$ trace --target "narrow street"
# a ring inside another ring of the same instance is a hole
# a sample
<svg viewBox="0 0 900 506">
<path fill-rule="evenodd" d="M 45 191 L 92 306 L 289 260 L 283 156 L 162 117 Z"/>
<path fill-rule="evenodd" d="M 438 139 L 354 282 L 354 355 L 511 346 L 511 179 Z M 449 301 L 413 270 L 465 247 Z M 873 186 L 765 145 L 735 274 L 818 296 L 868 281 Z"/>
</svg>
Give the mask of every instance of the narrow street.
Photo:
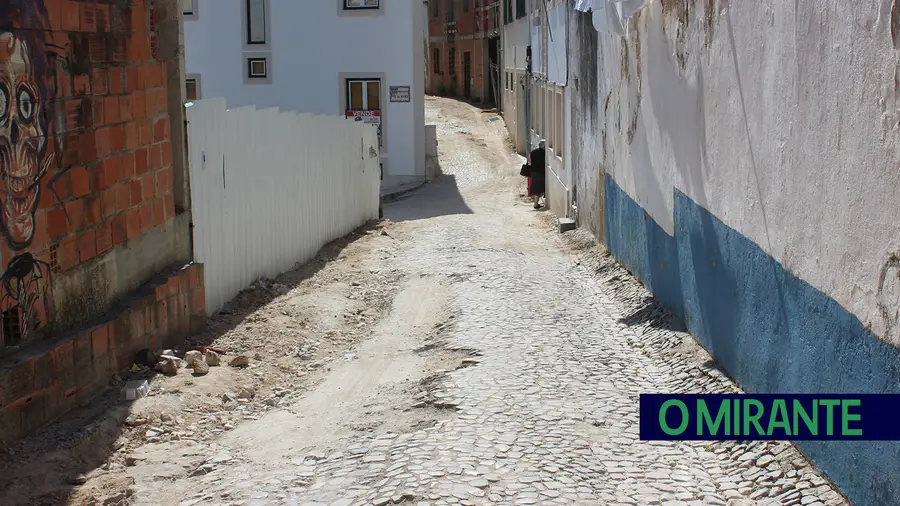
<svg viewBox="0 0 900 506">
<path fill-rule="evenodd" d="M 638 440 L 638 394 L 645 392 L 726 392 L 738 390 L 686 333 L 680 332 L 641 286 L 579 231 L 560 236 L 548 212 L 532 210 L 517 170 L 522 161 L 508 146 L 500 117 L 451 100 L 427 98 L 426 123 L 437 125 L 443 177 L 412 194 L 385 206 L 386 223 L 366 231 L 334 259 L 337 264 L 304 277 L 301 284 L 275 279 L 283 289 L 233 326 L 210 324 L 219 345 L 252 357 L 250 369 L 214 368 L 209 376 L 162 378 L 153 381 L 154 395 L 135 403 L 131 411 L 156 412 L 149 425 L 173 427 L 148 436 L 148 426 L 134 424 L 134 413 L 120 413 L 126 426 L 115 449 L 71 501 L 100 500 L 99 490 L 125 484 L 131 504 L 319 504 L 323 505 L 448 504 L 846 504 L 793 446 L 785 443 L 649 443 Z M 301 343 L 293 323 L 302 319 L 316 336 L 317 348 Z M 329 328 L 328 321 L 349 313 L 355 317 Z M 165 409 L 176 414 L 153 422 Z"/>
</svg>

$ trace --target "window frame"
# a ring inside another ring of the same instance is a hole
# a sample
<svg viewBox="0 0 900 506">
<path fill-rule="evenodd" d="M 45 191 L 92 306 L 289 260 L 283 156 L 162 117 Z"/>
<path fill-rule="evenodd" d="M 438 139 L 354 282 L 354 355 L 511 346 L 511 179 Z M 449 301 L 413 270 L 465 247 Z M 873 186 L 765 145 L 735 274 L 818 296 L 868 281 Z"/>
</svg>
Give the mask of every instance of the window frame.
<svg viewBox="0 0 900 506">
<path fill-rule="evenodd" d="M 345 97 L 346 103 L 345 112 L 349 110 L 354 110 L 351 106 L 351 100 L 350 91 L 351 83 L 358 82 L 363 83 L 364 91 L 363 95 L 364 105 L 362 110 L 373 110 L 384 111 L 383 102 L 383 79 L 379 77 L 351 77 L 345 79 Z M 370 82 L 377 82 L 379 85 L 379 109 L 371 109 L 367 107 L 368 95 L 365 90 Z"/>
<path fill-rule="evenodd" d="M 185 102 L 197 101 L 202 99 L 201 75 L 197 74 L 187 74 L 185 77 Z M 187 95 L 187 83 L 193 80 L 196 92 L 196 96 L 194 99 L 190 99 Z"/>
<path fill-rule="evenodd" d="M 547 87 L 547 115 L 544 120 L 548 123 L 547 130 L 548 147 L 554 151 L 556 148 L 556 94 L 553 90 L 553 88 Z"/>
<path fill-rule="evenodd" d="M 557 139 L 556 155 L 561 160 L 565 160 L 565 99 L 563 91 L 556 92 L 557 115 L 556 119 Z"/>
<path fill-rule="evenodd" d="M 440 57 L 440 47 L 434 47 L 432 57 L 432 70 L 433 74 L 439 75 L 441 74 Z"/>
<path fill-rule="evenodd" d="M 246 33 L 245 34 L 245 44 L 252 47 L 265 46 L 269 44 L 269 14 L 268 2 L 265 0 L 245 0 Z M 252 1 L 258 1 L 262 4 L 263 14 L 263 36 L 262 41 L 253 41 L 252 24 L 253 19 L 252 14 Z"/>
<path fill-rule="evenodd" d="M 349 11 L 373 10 L 377 10 L 381 8 L 380 3 L 381 0 L 374 0 L 377 4 L 374 6 L 368 6 L 364 5 L 358 6 L 348 6 L 348 2 L 353 0 L 341 0 L 342 10 Z M 367 0 L 365 0 L 359 0 L 363 2 Z"/>
<path fill-rule="evenodd" d="M 182 0 L 182 15 L 184 20 L 198 20 L 198 0 Z M 184 3 L 190 3 L 191 6 L 189 11 L 184 11 Z"/>
<path fill-rule="evenodd" d="M 549 85 L 545 85 L 543 89 L 542 102 L 542 118 L 544 133 L 544 138 L 546 139 L 552 135 L 551 127 L 549 119 L 552 114 L 552 104 L 548 104 L 551 91 Z"/>
<path fill-rule="evenodd" d="M 268 58 L 266 57 L 248 57 L 247 60 L 247 78 L 252 80 L 269 79 Z M 262 75 L 254 74 L 253 71 L 253 63 L 263 62 L 265 71 Z"/>
</svg>

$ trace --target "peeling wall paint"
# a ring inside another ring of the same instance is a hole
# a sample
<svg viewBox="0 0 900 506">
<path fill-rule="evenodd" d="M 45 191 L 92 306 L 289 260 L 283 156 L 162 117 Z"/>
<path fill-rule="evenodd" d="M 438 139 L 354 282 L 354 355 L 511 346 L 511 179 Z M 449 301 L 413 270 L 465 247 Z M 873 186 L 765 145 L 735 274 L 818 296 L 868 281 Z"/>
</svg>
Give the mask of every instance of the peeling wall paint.
<svg viewBox="0 0 900 506">
<path fill-rule="evenodd" d="M 603 147 L 605 140 L 601 127 L 602 115 L 599 82 L 599 37 L 592 24 L 591 15 L 570 10 L 570 55 L 569 68 L 574 107 L 569 126 L 572 137 L 571 161 L 574 183 L 574 197 L 577 208 L 577 220 L 579 225 L 589 230 L 598 237 L 603 237 L 602 191 L 603 179 Z"/>
<path fill-rule="evenodd" d="M 722 0 L 659 0 L 631 19 L 625 37 L 584 33 L 578 13 L 572 14 L 577 57 L 570 62 L 579 81 L 576 100 L 588 107 L 576 111 L 573 123 L 579 202 L 596 200 L 603 204 L 603 238 L 610 250 L 677 314 L 682 315 L 690 330 L 747 390 L 761 392 L 836 392 L 867 391 L 900 393 L 900 267 L 900 173 L 897 169 L 900 134 L 898 7 L 894 0 L 861 3 L 836 0 L 733 2 Z M 801 443 L 815 462 L 858 504 L 900 503 L 900 488 L 889 476 L 900 464 L 900 446 L 896 443 L 861 445 Z M 594 97 L 586 97 L 591 65 L 598 71 Z M 594 36 L 598 40 L 596 57 L 585 56 Z M 581 218 L 582 225 L 596 231 L 596 224 Z M 598 175 L 605 182 L 596 188 L 591 184 Z"/>
</svg>

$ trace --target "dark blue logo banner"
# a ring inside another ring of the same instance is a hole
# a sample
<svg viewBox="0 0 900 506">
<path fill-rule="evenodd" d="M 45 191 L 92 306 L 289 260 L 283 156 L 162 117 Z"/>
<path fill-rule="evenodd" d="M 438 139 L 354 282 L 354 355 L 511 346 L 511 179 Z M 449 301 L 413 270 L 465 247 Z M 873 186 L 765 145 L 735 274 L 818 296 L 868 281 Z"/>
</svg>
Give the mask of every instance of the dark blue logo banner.
<svg viewBox="0 0 900 506">
<path fill-rule="evenodd" d="M 900 395 L 890 394 L 765 394 L 759 395 L 715 394 L 640 394 L 640 440 L 900 440 Z"/>
</svg>

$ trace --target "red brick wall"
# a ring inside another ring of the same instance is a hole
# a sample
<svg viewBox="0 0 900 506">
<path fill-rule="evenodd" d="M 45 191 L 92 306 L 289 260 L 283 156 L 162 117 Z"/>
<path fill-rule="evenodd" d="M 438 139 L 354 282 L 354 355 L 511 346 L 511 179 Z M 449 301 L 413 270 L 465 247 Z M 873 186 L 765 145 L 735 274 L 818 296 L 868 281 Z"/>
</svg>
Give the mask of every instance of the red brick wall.
<svg viewBox="0 0 900 506">
<path fill-rule="evenodd" d="M 485 87 L 485 76 L 489 69 L 484 68 L 486 39 L 495 28 L 494 16 L 491 9 L 483 6 L 492 3 L 485 0 L 479 2 L 479 7 L 475 7 L 475 0 L 454 0 L 452 4 L 454 11 L 452 18 L 456 23 L 456 32 L 452 37 L 448 37 L 447 28 L 448 19 L 447 2 L 440 1 L 440 11 L 437 17 L 433 16 L 433 11 L 429 10 L 429 37 L 431 38 L 429 60 L 429 94 L 465 97 L 463 57 L 464 52 L 471 52 L 471 76 L 473 80 L 471 98 L 479 100 L 489 100 L 488 91 Z M 455 47 L 456 52 L 455 65 L 455 76 L 450 72 L 449 47 Z M 440 70 L 436 73 L 433 62 L 434 49 L 438 49 L 440 56 Z M 468 12 L 463 11 L 463 2 L 468 2 Z"/>
<path fill-rule="evenodd" d="M 173 156 L 167 107 L 166 65 L 152 56 L 151 12 L 145 0 L 109 1 L 38 0 L 5 0 L 0 8 L 0 36 L 5 38 L 7 50 L 0 50 L 0 82 L 22 81 L 21 90 L 7 90 L 7 125 L 0 124 L 0 138 L 17 147 L 0 154 L 0 165 L 21 177 L 14 182 L 0 181 L 0 198 L 4 204 L 1 216 L 0 267 L 10 272 L 15 257 L 37 259 L 22 281 L 28 296 L 0 286 L 0 308 L 9 320 L 17 313 L 23 342 L 36 337 L 41 328 L 59 319 L 51 300 L 53 278 L 104 255 L 115 246 L 134 239 L 174 217 L 172 160 Z M 30 125 L 22 109 L 24 101 L 30 100 L 34 109 Z M 20 338 L 10 331 L 11 320 L 6 326 L 6 345 L 15 344 Z M 0 98 L 0 117 L 5 112 Z"/>
<path fill-rule="evenodd" d="M 156 350 L 170 345 L 173 337 L 186 336 L 202 327 L 205 317 L 205 296 L 202 265 L 190 264 L 162 273 L 126 303 L 115 309 L 109 319 L 95 326 L 49 341 L 41 342 L 0 365 L 0 441 L 15 439 L 80 405 L 85 400 L 105 387 L 114 373 L 131 367 L 136 352 L 145 348 Z"/>
<path fill-rule="evenodd" d="M 3 272 L 0 291 L 0 391 L 0 439 L 13 437 L 59 414 L 107 383 L 111 372 L 130 366 L 134 353 L 144 347 L 155 348 L 188 335 L 191 324 L 205 318 L 201 270 L 198 265 L 149 280 L 154 272 L 184 256 L 161 243 L 174 240 L 174 221 L 184 225 L 184 214 L 176 218 L 173 161 L 184 150 L 171 142 L 171 121 L 181 121 L 181 110 L 170 120 L 169 101 L 182 88 L 171 85 L 166 64 L 157 58 L 157 2 L 172 10 L 178 0 L 0 0 L 0 268 Z M 115 302 L 130 293 L 127 305 Z"/>
<path fill-rule="evenodd" d="M 485 87 L 485 74 L 488 70 L 484 65 L 485 39 L 464 39 L 451 42 L 431 43 L 430 51 L 432 59 L 436 48 L 440 53 L 440 73 L 435 73 L 433 63 L 430 69 L 430 87 L 429 94 L 464 97 L 464 52 L 471 52 L 471 76 L 473 80 L 471 92 L 471 98 L 479 100 L 488 100 L 487 95 L 488 91 Z M 450 71 L 450 47 L 455 47 L 455 76 Z"/>
</svg>

